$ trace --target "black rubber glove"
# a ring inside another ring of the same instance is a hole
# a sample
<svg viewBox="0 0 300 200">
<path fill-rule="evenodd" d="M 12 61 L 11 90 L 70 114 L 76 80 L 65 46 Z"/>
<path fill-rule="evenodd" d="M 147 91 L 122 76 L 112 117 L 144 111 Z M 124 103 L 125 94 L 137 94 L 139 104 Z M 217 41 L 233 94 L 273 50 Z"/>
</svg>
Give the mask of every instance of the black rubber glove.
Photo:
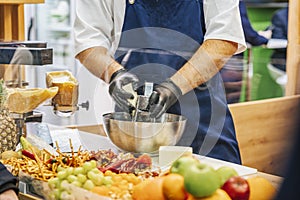
<svg viewBox="0 0 300 200">
<path fill-rule="evenodd" d="M 123 89 L 123 85 L 124 86 L 131 83 L 133 88 L 135 91 L 138 86 L 138 78 L 133 74 L 128 72 L 124 69 L 123 69 L 116 71 L 112 76 L 110 82 L 109 89 L 109 93 L 115 102 L 121 110 L 130 113 L 135 109 L 133 105 L 127 101 L 129 100 L 127 99 L 133 99 L 134 97 L 132 93 L 130 93 Z"/>
<path fill-rule="evenodd" d="M 169 79 L 164 82 L 154 87 L 154 90 L 150 97 L 149 102 L 149 108 L 150 116 L 153 118 L 158 118 L 168 110 L 178 99 L 182 94 L 180 88 L 176 85 Z"/>
</svg>

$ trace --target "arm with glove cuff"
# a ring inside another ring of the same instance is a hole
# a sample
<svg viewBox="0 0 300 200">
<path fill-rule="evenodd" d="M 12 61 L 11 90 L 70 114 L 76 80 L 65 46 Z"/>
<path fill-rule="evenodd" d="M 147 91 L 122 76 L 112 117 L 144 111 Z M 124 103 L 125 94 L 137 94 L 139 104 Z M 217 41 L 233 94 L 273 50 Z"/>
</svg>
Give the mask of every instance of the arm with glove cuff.
<svg viewBox="0 0 300 200">
<path fill-rule="evenodd" d="M 18 179 L 12 175 L 2 163 L 0 163 L 0 199 L 15 200 L 19 199 L 18 198 L 17 194 L 19 193 L 19 190 L 17 186 Z"/>
<path fill-rule="evenodd" d="M 195 88 L 211 79 L 222 68 L 225 63 L 236 51 L 238 47 L 238 44 L 234 42 L 222 40 L 215 40 L 211 39 L 205 41 L 199 48 L 191 58 L 191 59 L 184 64 L 174 75 L 167 80 L 160 84 L 155 87 L 149 101 L 149 110 L 152 117 L 160 117 L 164 113 L 177 101 L 179 97 L 185 94 Z"/>
<path fill-rule="evenodd" d="M 126 71 L 122 65 L 121 65 L 110 56 L 105 48 L 100 46 L 98 47 L 93 47 L 85 50 L 78 54 L 76 57 L 92 74 L 109 84 L 109 92 L 111 96 L 115 102 L 123 111 L 130 112 L 132 111 L 133 107 L 127 100 L 134 98 L 132 94 L 123 89 L 123 85 L 124 86 L 128 84 L 132 84 L 134 90 L 136 88 L 138 83 L 138 79 L 135 75 L 130 73 Z"/>
</svg>

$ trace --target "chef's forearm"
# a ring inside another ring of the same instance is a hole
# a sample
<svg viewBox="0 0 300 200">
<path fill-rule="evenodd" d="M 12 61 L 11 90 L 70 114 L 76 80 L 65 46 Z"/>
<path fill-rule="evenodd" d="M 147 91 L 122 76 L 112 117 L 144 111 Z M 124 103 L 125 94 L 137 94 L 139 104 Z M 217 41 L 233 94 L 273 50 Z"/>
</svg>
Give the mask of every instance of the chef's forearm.
<svg viewBox="0 0 300 200">
<path fill-rule="evenodd" d="M 76 55 L 76 57 L 92 74 L 101 79 L 107 83 L 109 83 L 111 77 L 113 73 L 123 68 L 118 62 L 117 62 L 108 54 L 106 49 L 102 47 L 93 47 L 83 51 Z"/>
<path fill-rule="evenodd" d="M 176 73 L 170 78 L 181 90 L 182 94 L 186 93 L 200 85 L 206 82 L 216 74 L 223 66 L 228 59 L 236 52 L 238 45 L 233 42 L 222 40 L 206 40 L 201 46 L 187 63 Z"/>
</svg>

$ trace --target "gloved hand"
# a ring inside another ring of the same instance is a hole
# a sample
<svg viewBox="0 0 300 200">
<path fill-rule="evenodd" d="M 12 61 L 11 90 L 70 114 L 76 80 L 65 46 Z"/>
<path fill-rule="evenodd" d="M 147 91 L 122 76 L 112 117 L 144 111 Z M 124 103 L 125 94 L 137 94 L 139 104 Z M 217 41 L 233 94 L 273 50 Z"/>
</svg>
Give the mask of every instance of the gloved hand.
<svg viewBox="0 0 300 200">
<path fill-rule="evenodd" d="M 180 96 L 182 96 L 182 93 L 179 87 L 169 79 L 164 82 L 154 87 L 154 90 L 150 97 L 149 102 L 149 107 L 150 117 L 154 118 L 158 118 L 159 117 L 163 114 L 177 101 Z"/>
<path fill-rule="evenodd" d="M 123 89 L 123 85 L 124 86 L 131 83 L 133 88 L 135 91 L 138 86 L 138 78 L 133 74 L 128 72 L 124 69 L 122 69 L 117 71 L 112 75 L 109 86 L 109 93 L 116 103 L 121 109 L 123 111 L 130 113 L 135 109 L 133 105 L 127 101 L 129 100 L 127 99 L 134 99 L 134 94 L 130 93 Z"/>
</svg>

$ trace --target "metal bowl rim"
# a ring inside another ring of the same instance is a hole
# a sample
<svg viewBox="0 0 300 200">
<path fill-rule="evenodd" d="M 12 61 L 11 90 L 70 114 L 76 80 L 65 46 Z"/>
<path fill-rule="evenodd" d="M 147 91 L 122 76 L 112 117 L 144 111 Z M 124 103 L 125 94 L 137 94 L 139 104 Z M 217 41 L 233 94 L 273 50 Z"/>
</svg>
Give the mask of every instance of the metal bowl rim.
<svg viewBox="0 0 300 200">
<path fill-rule="evenodd" d="M 178 117 L 175 119 L 179 119 L 175 121 L 158 122 L 139 122 L 141 121 L 136 122 L 124 120 L 117 119 L 111 118 L 108 117 L 111 116 L 112 116 L 116 114 L 121 114 L 119 115 L 124 114 L 124 115 L 128 114 L 127 115 L 129 114 L 125 112 L 112 112 L 110 113 L 106 113 L 102 115 L 103 119 L 108 120 L 123 122 L 134 123 L 151 123 L 155 124 L 164 123 L 171 123 L 186 122 L 187 120 L 187 118 L 185 116 L 181 115 L 174 114 L 170 113 L 164 113 L 168 115 L 166 116 L 174 117 Z"/>
</svg>

